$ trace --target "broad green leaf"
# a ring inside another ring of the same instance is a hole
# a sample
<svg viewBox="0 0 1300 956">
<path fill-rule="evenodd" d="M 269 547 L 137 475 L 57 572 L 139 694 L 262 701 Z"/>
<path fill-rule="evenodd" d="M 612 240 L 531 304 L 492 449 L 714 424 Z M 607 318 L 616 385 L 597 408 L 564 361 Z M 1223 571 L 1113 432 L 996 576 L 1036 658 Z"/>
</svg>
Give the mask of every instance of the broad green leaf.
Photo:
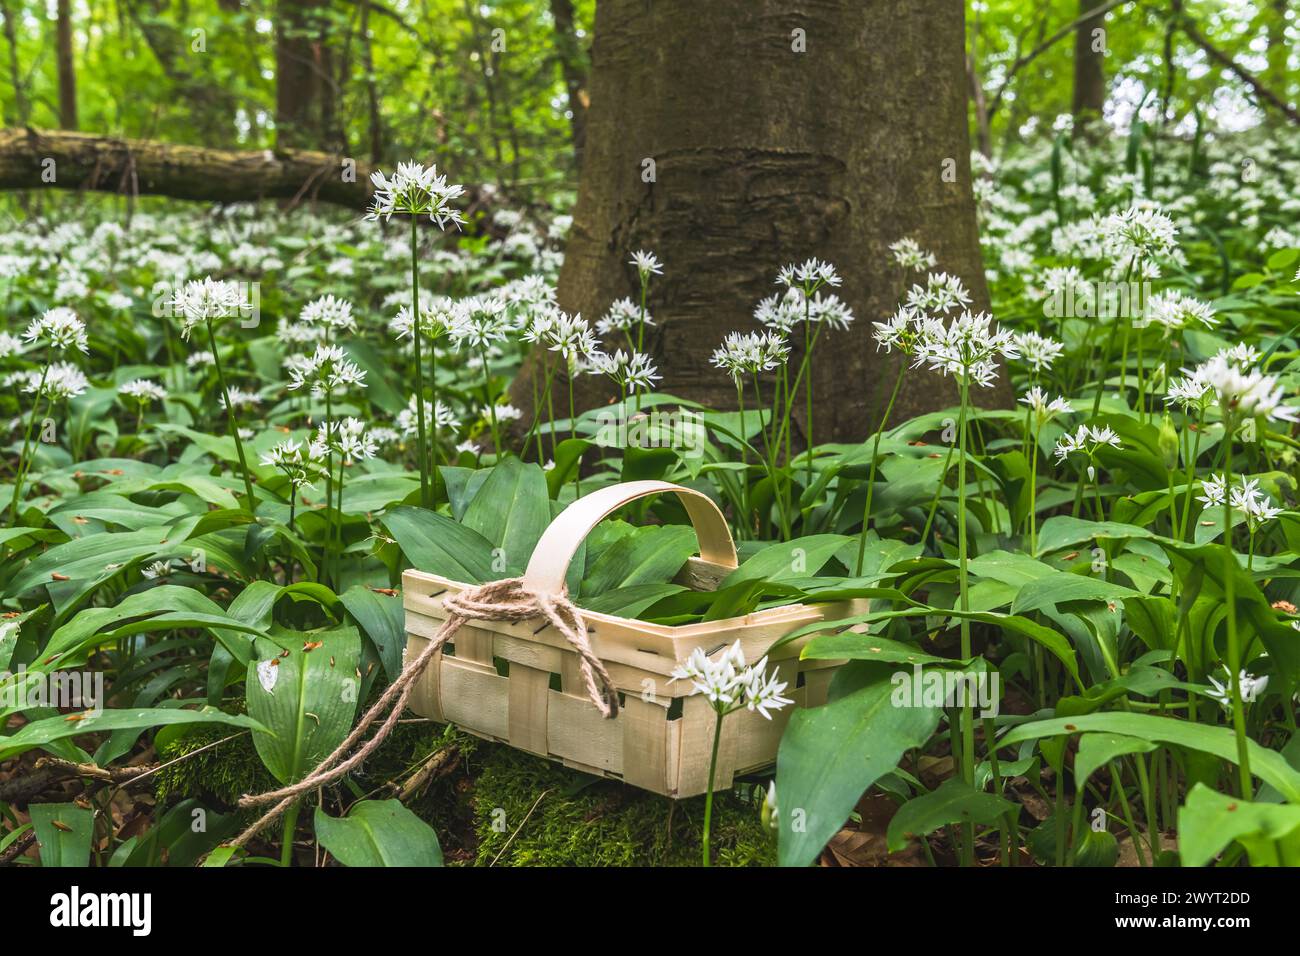
<svg viewBox="0 0 1300 956">
<path fill-rule="evenodd" d="M 1143 739 L 1112 733 L 1085 733 L 1080 736 L 1079 745 L 1074 764 L 1075 789 L 1082 789 L 1093 772 L 1118 757 L 1130 754 L 1144 754 L 1156 749 L 1157 744 Z"/>
<path fill-rule="evenodd" d="M 1191 790 L 1178 814 L 1179 852 L 1182 865 L 1189 867 L 1206 866 L 1232 842 L 1240 842 L 1246 850 L 1253 866 L 1300 866 L 1300 805 L 1253 802 L 1221 794 L 1198 782 Z"/>
<path fill-rule="evenodd" d="M 925 745 L 939 723 L 940 708 L 895 706 L 893 699 L 892 666 L 855 661 L 842 667 L 832 681 L 829 702 L 821 707 L 797 710 L 792 714 L 779 748 L 777 767 L 777 797 L 780 824 L 778 858 L 783 866 L 805 866 L 812 863 L 830 838 L 839 830 L 864 792 L 880 777 L 896 767 L 905 750 Z"/>
<path fill-rule="evenodd" d="M 819 534 L 770 545 L 745 561 L 721 582 L 722 587 L 750 580 L 761 579 L 780 581 L 788 578 L 814 575 L 822 569 L 850 539 L 843 535 L 829 534 Z"/>
<path fill-rule="evenodd" d="M 92 847 L 94 811 L 71 803 L 30 804 L 28 808 L 38 845 L 42 867 L 85 867 L 89 865 Z"/>
<path fill-rule="evenodd" d="M 229 714 L 206 706 L 196 710 L 160 709 L 107 709 L 75 721 L 69 719 L 70 715 L 55 716 L 33 721 L 7 737 L 0 737 L 0 760 L 5 760 L 34 748 L 42 747 L 83 734 L 128 729 L 143 729 L 174 724 L 212 723 L 252 729 L 260 731 L 266 729 L 254 717 L 240 714 Z"/>
<path fill-rule="evenodd" d="M 377 593 L 366 587 L 355 585 L 341 595 L 342 602 L 375 647 L 389 680 L 395 679 L 402 670 L 402 653 L 406 645 L 405 618 L 401 598 Z"/>
<path fill-rule="evenodd" d="M 246 680 L 248 712 L 267 730 L 254 732 L 254 744 L 268 770 L 282 783 L 295 782 L 336 748 L 350 732 L 357 705 L 359 683 L 356 674 L 360 653 L 360 638 L 355 627 L 340 627 L 324 632 L 285 632 L 279 641 L 263 638 L 256 640 L 254 659 L 249 663 Z M 323 642 L 323 646 L 306 649 L 308 642 Z"/>
<path fill-rule="evenodd" d="M 518 574 L 525 568 L 538 541 L 551 519 L 550 499 L 543 470 L 534 463 L 525 463 L 516 458 L 509 458 L 494 466 L 470 503 L 462 519 L 465 527 L 479 534 L 500 552 L 493 557 L 503 558 L 509 573 Z"/>
<path fill-rule="evenodd" d="M 315 812 L 315 831 L 321 846 L 347 867 L 440 867 L 444 862 L 435 830 L 395 799 L 384 800 L 365 800 L 355 803 L 344 818 L 330 817 L 319 805 Z"/>
<path fill-rule="evenodd" d="M 1015 805 L 1001 796 L 976 790 L 957 777 L 949 777 L 936 790 L 908 801 L 895 813 L 887 828 L 887 847 L 892 853 L 905 848 L 909 840 L 927 835 L 942 826 L 955 823 L 990 824 L 1007 812 L 1015 809 Z"/>
<path fill-rule="evenodd" d="M 1106 712 L 1035 721 L 1017 726 L 1001 741 L 1003 747 L 1024 741 L 1073 733 L 1095 731 L 1126 735 L 1160 743 L 1175 745 L 1210 754 L 1235 764 L 1237 760 L 1237 743 L 1233 732 L 1229 728 L 1206 726 L 1168 717 L 1124 712 Z M 1248 739 L 1247 744 L 1252 773 L 1275 788 L 1289 802 L 1300 802 L 1300 772 L 1291 767 L 1282 755 Z"/>
<path fill-rule="evenodd" d="M 413 568 L 467 584 L 481 583 L 505 576 L 493 568 L 493 544 L 481 535 L 462 524 L 443 515 L 421 508 L 401 506 L 387 513 L 382 520 Z"/>
<path fill-rule="evenodd" d="M 597 562 L 588 561 L 589 569 L 582 582 L 581 593 L 588 599 L 614 589 L 646 584 L 665 584 L 678 572 L 688 559 L 699 551 L 693 528 L 680 525 L 651 526 L 633 529 L 616 540 L 601 553 Z"/>
</svg>

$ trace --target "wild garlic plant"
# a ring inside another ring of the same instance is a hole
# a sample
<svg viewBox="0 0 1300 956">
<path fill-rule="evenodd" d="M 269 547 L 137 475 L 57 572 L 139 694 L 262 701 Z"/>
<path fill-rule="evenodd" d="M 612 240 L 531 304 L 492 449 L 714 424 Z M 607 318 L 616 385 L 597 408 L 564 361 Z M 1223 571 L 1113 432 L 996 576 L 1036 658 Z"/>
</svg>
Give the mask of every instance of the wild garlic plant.
<svg viewBox="0 0 1300 956">
<path fill-rule="evenodd" d="M 745 390 L 747 383 L 753 383 L 758 429 L 763 438 L 764 450 L 758 456 L 773 487 L 778 487 L 777 464 L 778 452 L 775 435 L 775 420 L 770 415 L 765 425 L 760 382 L 761 376 L 775 369 L 784 370 L 789 354 L 788 341 L 783 333 L 775 331 L 745 333 L 737 332 L 729 333 L 720 347 L 714 351 L 711 360 L 712 364 L 729 375 L 735 384 L 740 424 L 738 441 L 744 470 L 739 491 L 734 502 L 742 518 L 741 525 L 748 534 L 759 534 L 763 521 L 752 512 L 748 474 L 749 431 L 746 415 Z M 777 505 L 782 511 L 782 526 L 786 523 L 783 504 L 778 498 Z"/>
<path fill-rule="evenodd" d="M 713 795 L 723 718 L 741 709 L 759 713 L 764 718 L 770 720 L 772 714 L 795 702 L 783 695 L 788 683 L 779 680 L 778 672 L 768 673 L 768 660 L 766 656 L 748 666 L 738 639 L 714 658 L 710 656 L 701 648 L 696 648 L 685 662 L 672 670 L 672 681 L 689 680 L 692 684 L 692 693 L 704 694 L 715 713 L 715 721 L 706 794 L 702 838 L 702 866 L 711 866 L 710 842 Z"/>
<path fill-rule="evenodd" d="M 415 161 L 400 163 L 391 179 L 378 169 L 371 176 L 375 191 L 368 219 L 389 221 L 394 214 L 408 216 L 410 220 L 410 265 L 411 287 L 410 315 L 416 318 L 410 322 L 416 385 L 418 454 L 422 506 L 427 508 L 433 505 L 428 436 L 426 432 L 424 373 L 421 346 L 425 331 L 422 323 L 419 276 L 419 219 L 425 215 L 442 231 L 451 223 L 459 228 L 464 222 L 463 214 L 451 204 L 463 196 L 465 187 L 449 183 L 446 176 L 438 174 L 436 166 L 426 167 Z M 436 367 L 432 377 L 434 405 L 437 401 Z"/>
<path fill-rule="evenodd" d="M 341 461 L 337 499 L 334 492 L 336 486 L 333 464 L 337 443 L 331 440 L 338 426 L 333 413 L 335 397 L 344 395 L 354 389 L 367 388 L 366 372 L 348 357 L 348 353 L 340 346 L 322 343 L 311 354 L 302 356 L 290 368 L 290 380 L 287 387 L 291 391 L 308 390 L 312 396 L 324 399 L 325 413 L 315 445 L 326 460 L 325 473 L 326 493 L 327 535 L 322 547 L 321 575 L 336 583 L 331 562 L 336 546 L 341 547 L 342 531 L 342 510 Z"/>
<path fill-rule="evenodd" d="M 1019 356 L 1011 331 L 993 326 L 992 316 L 985 312 L 973 313 L 967 310 L 945 325 L 942 319 L 928 316 L 920 320 L 920 332 L 916 347 L 916 362 L 957 380 L 960 399 L 957 442 L 957 510 L 960 653 L 963 660 L 972 657 L 969 587 L 969 550 L 967 516 L 967 487 L 968 427 L 971 405 L 971 386 L 991 387 L 998 374 L 998 360 Z M 963 780 L 973 785 L 975 768 L 973 709 L 967 697 L 961 709 L 960 741 L 961 745 L 960 765 Z M 964 825 L 961 849 L 964 866 L 974 862 L 974 830 L 970 825 Z"/>
<path fill-rule="evenodd" d="M 175 291 L 171 303 L 174 313 L 182 322 L 181 337 L 187 342 L 194 328 L 201 322 L 207 333 L 208 343 L 221 392 L 221 399 L 226 411 L 228 432 L 234 442 L 245 489 L 245 506 L 250 516 L 256 516 L 257 502 L 235 411 L 236 399 L 242 397 L 227 385 L 216 340 L 216 327 L 224 322 L 242 315 L 245 305 L 242 291 L 237 282 L 214 280 L 209 276 L 204 279 L 187 281 Z"/>
<path fill-rule="evenodd" d="M 89 383 L 78 367 L 66 361 L 54 362 L 55 353 L 65 354 L 72 350 L 89 353 L 88 335 L 84 322 L 67 306 L 55 306 L 30 322 L 22 337 L 29 347 L 44 346 L 46 359 L 40 373 L 28 372 L 22 390 L 31 396 L 29 412 L 15 476 L 9 519 L 11 526 L 16 526 L 24 482 L 31 467 L 34 450 L 32 443 L 34 428 L 44 398 L 46 411 L 58 403 L 85 393 Z M 10 348 L 16 352 L 16 343 L 11 343 Z"/>
</svg>

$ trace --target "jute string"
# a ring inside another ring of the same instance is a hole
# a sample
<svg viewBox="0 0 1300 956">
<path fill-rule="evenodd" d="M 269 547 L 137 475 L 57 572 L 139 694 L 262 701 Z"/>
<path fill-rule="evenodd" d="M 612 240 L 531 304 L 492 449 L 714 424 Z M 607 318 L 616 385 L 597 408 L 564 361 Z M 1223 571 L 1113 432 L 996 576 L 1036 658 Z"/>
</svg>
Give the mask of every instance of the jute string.
<svg viewBox="0 0 1300 956">
<path fill-rule="evenodd" d="M 447 641 L 468 621 L 502 621 L 514 623 L 541 617 L 557 630 L 578 653 L 580 670 L 590 700 L 606 719 L 618 716 L 618 695 L 607 670 L 589 646 L 586 626 L 577 607 L 562 594 L 537 593 L 526 588 L 521 577 L 482 584 L 444 597 L 442 604 L 446 618 L 436 634 L 415 659 L 408 662 L 399 676 L 391 683 L 377 702 L 367 711 L 347 738 L 301 781 L 263 794 L 241 796 L 240 808 L 276 804 L 232 841 L 235 847 L 243 845 L 282 814 L 303 794 L 335 782 L 366 760 L 380 746 L 402 715 L 415 683 Z M 370 726 L 382 717 L 383 721 L 376 733 L 358 747 Z"/>
</svg>

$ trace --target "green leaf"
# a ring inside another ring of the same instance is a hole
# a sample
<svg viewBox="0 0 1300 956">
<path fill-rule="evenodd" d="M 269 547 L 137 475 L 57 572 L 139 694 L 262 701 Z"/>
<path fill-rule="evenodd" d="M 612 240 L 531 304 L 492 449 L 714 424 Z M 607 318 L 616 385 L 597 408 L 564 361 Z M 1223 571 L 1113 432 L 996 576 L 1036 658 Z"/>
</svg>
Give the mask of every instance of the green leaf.
<svg viewBox="0 0 1300 956">
<path fill-rule="evenodd" d="M 406 645 L 405 618 L 401 598 L 377 593 L 361 585 L 354 585 L 341 595 L 341 599 L 348 612 L 352 615 L 375 648 L 390 680 L 394 679 L 400 674 L 402 667 L 402 653 Z"/>
<path fill-rule="evenodd" d="M 845 659 L 870 660 L 910 664 L 955 665 L 959 662 L 926 654 L 913 645 L 851 630 L 814 637 L 801 651 L 800 659 L 823 659 L 832 660 Z"/>
<path fill-rule="evenodd" d="M 353 805 L 345 818 L 333 818 L 318 806 L 315 812 L 315 831 L 321 846 L 347 867 L 440 867 L 444 863 L 435 830 L 395 799 L 384 800 L 363 800 Z"/>
<path fill-rule="evenodd" d="M 721 582 L 720 588 L 744 581 L 763 579 L 774 581 L 816 575 L 846 543 L 854 539 L 835 534 L 819 534 L 773 544 L 764 548 L 745 561 Z"/>
<path fill-rule="evenodd" d="M 1109 604 L 1143 596 L 1141 592 L 1091 576 L 1086 576 L 1066 571 L 1057 571 L 1053 576 L 1041 578 L 1025 585 L 1016 596 L 1012 609 L 1015 614 L 1024 614 L 1040 609 L 1078 601 L 1091 601 Z"/>
<path fill-rule="evenodd" d="M 1154 539 L 1160 537 L 1146 528 L 1115 522 L 1097 522 L 1065 515 L 1050 517 L 1042 526 L 1038 535 L 1038 556 L 1101 539 L 1130 538 L 1143 538 Z"/>
<path fill-rule="evenodd" d="M 31 804 L 28 809 L 38 844 L 42 867 L 85 867 L 89 865 L 92 846 L 94 813 L 88 808 L 84 808 L 72 803 L 47 803 L 43 804 Z"/>
<path fill-rule="evenodd" d="M 832 681 L 829 702 L 821 707 L 795 710 L 780 744 L 777 767 L 777 797 L 780 825 L 778 859 L 783 866 L 806 866 L 814 860 L 831 837 L 839 830 L 866 789 L 896 766 L 906 750 L 926 744 L 938 724 L 940 708 L 894 706 L 893 698 L 892 666 L 855 661 L 840 668 Z"/>
<path fill-rule="evenodd" d="M 480 534 L 454 520 L 423 508 L 401 506 L 387 513 L 382 521 L 414 568 L 439 575 L 457 582 L 470 584 L 481 583 L 501 577 L 493 568 L 492 543 Z"/>
<path fill-rule="evenodd" d="M 550 501 L 544 471 L 534 463 L 525 463 L 516 458 L 509 458 L 495 466 L 470 503 L 462 520 L 465 527 L 480 534 L 493 548 L 500 549 L 499 557 L 503 557 L 509 574 L 521 574 L 551 517 Z"/>
<path fill-rule="evenodd" d="M 128 709 L 106 710 L 72 722 L 62 715 L 37 720 L 24 726 L 14 734 L 0 738 L 0 760 L 5 760 L 34 748 L 41 747 L 82 734 L 127 729 L 143 729 L 174 724 L 212 723 L 253 729 L 260 731 L 266 729 L 254 717 L 227 713 L 206 706 L 196 710 L 158 709 Z"/>
<path fill-rule="evenodd" d="M 616 540 L 600 554 L 598 562 L 589 562 L 588 572 L 582 581 L 581 592 L 587 598 L 598 596 L 610 590 L 646 584 L 665 584 L 679 571 L 689 557 L 697 553 L 698 547 L 694 529 L 681 525 L 636 527 Z"/>
<path fill-rule="evenodd" d="M 664 598 L 687 591 L 684 586 L 675 584 L 644 584 L 614 589 L 592 598 L 584 598 L 579 602 L 582 607 L 589 610 L 629 618 L 637 618 L 647 609 Z"/>
<path fill-rule="evenodd" d="M 1210 754 L 1235 764 L 1237 760 L 1237 743 L 1233 732 L 1228 728 L 1207 726 L 1167 717 L 1123 712 L 1106 712 L 1035 721 L 1017 726 L 1004 737 L 1000 746 L 1006 747 L 1023 741 L 1080 732 L 1097 731 L 1126 735 L 1160 743 L 1171 744 Z M 1283 756 L 1248 739 L 1247 745 L 1252 773 L 1275 788 L 1289 802 L 1300 802 L 1300 772 L 1290 766 Z"/>
<path fill-rule="evenodd" d="M 360 639 L 355 627 L 342 627 L 320 632 L 287 632 L 279 642 L 262 637 L 255 644 L 255 658 L 249 663 L 246 680 L 248 712 L 267 729 L 254 732 L 254 744 L 268 770 L 282 783 L 294 783 L 345 740 L 354 718 L 360 688 L 356 673 L 360 652 Z M 305 651 L 306 641 L 323 641 L 323 646 Z"/>
<path fill-rule="evenodd" d="M 936 790 L 911 800 L 899 808 L 890 822 L 887 832 L 887 847 L 892 853 L 905 848 L 909 840 L 927 835 L 942 826 L 956 823 L 991 824 L 1008 811 L 1015 809 L 1015 805 L 1001 796 L 976 790 L 957 777 L 951 777 L 943 782 Z"/>
<path fill-rule="evenodd" d="M 1179 852 L 1182 866 L 1197 867 L 1208 865 L 1226 846 L 1235 841 L 1241 843 L 1254 866 L 1300 866 L 1300 806 L 1253 802 L 1221 794 L 1199 782 L 1191 790 L 1178 815 Z"/>
<path fill-rule="evenodd" d="M 1126 755 L 1147 753 L 1158 748 L 1155 743 L 1134 737 L 1111 733 L 1084 733 L 1079 740 L 1079 747 L 1074 764 L 1075 789 L 1082 789 L 1093 772 L 1118 757 Z"/>
</svg>

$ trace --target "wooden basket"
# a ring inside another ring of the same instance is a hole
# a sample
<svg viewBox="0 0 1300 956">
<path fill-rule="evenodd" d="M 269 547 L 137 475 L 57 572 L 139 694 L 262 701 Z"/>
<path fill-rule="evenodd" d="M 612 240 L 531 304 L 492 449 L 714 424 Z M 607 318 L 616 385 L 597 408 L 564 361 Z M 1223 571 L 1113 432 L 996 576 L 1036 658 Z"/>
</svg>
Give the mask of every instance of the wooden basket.
<svg viewBox="0 0 1300 956">
<path fill-rule="evenodd" d="M 671 672 L 699 646 L 712 656 L 739 639 L 747 661 L 756 662 L 777 639 L 809 623 L 863 612 L 865 601 L 834 604 L 783 606 L 729 619 L 672 627 L 583 610 L 592 649 L 605 664 L 621 695 L 618 717 L 605 719 L 589 700 L 578 669 L 578 653 L 549 625 L 538 619 L 518 623 L 465 624 L 433 659 L 414 687 L 409 706 L 417 713 L 593 774 L 609 777 L 670 797 L 685 798 L 706 792 L 715 719 L 709 702 L 683 680 L 670 682 Z M 678 581 L 696 590 L 710 590 L 738 564 L 730 530 L 714 502 L 699 492 L 663 481 L 636 481 L 602 488 L 571 503 L 543 533 L 524 574 L 525 585 L 536 591 L 561 593 L 570 561 L 586 536 L 605 517 L 633 500 L 665 492 L 674 492 L 686 508 L 699 540 L 700 557 L 690 559 Z M 766 718 L 743 708 L 724 719 L 714 788 L 730 787 L 734 775 L 772 765 L 791 707 Z M 419 654 L 444 621 L 442 597 L 471 586 L 418 570 L 403 572 L 408 660 Z M 807 637 L 781 645 L 770 659 L 798 707 L 822 704 L 836 661 L 798 660 Z"/>
</svg>

